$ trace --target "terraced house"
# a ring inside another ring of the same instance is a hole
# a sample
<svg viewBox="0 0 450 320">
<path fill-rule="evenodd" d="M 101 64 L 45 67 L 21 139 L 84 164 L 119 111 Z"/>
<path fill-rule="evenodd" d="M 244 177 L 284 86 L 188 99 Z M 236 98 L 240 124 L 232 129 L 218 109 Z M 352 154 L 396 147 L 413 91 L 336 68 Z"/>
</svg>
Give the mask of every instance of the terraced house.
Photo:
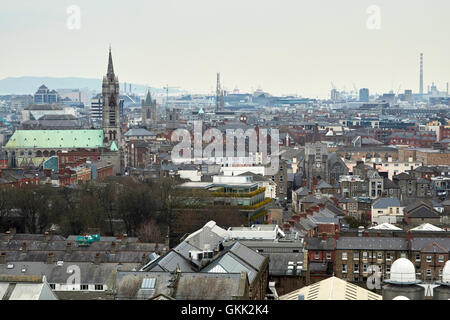
<svg viewBox="0 0 450 320">
<path fill-rule="evenodd" d="M 374 271 L 380 273 L 382 276 L 389 275 L 391 266 L 394 261 L 399 258 L 406 258 L 408 255 L 408 242 L 406 238 L 388 237 L 369 237 L 366 232 L 364 236 L 350 237 L 340 237 L 336 242 L 336 250 L 335 275 L 339 278 L 353 282 L 358 283 L 362 286 L 366 283 L 367 279 Z"/>
</svg>

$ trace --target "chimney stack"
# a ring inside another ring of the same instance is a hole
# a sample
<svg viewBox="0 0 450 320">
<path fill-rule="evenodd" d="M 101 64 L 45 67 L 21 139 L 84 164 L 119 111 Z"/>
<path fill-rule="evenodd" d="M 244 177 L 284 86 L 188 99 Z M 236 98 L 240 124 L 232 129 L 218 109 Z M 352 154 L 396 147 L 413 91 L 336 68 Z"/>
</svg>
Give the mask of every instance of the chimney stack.
<svg viewBox="0 0 450 320">
<path fill-rule="evenodd" d="M 6 253 L 4 252 L 2 252 L 0 256 L 0 264 L 6 264 Z"/>
<path fill-rule="evenodd" d="M 412 238 L 412 232 L 409 230 L 408 230 L 406 235 L 407 237 L 407 241 L 409 242 Z"/>
<path fill-rule="evenodd" d="M 45 241 L 49 241 L 50 239 L 50 235 L 48 231 L 47 230 L 44 234 Z"/>
<path fill-rule="evenodd" d="M 364 232 L 364 237 L 369 237 L 369 231 L 367 230 L 365 231 Z"/>
<path fill-rule="evenodd" d="M 113 241 L 111 244 L 111 254 L 115 254 L 116 252 L 116 242 Z"/>
<path fill-rule="evenodd" d="M 99 265 L 101 262 L 101 258 L 100 253 L 96 253 L 95 257 L 94 258 L 94 264 Z"/>
<path fill-rule="evenodd" d="M 49 264 L 53 264 L 54 262 L 54 254 L 55 253 L 52 252 L 48 253 L 47 260 L 47 262 L 45 263 Z"/>
<path fill-rule="evenodd" d="M 122 240 L 122 244 L 127 244 L 128 241 L 127 234 L 123 234 Z"/>
<path fill-rule="evenodd" d="M 377 237 L 381 237 L 381 231 L 377 231 Z"/>
<path fill-rule="evenodd" d="M 28 251 L 27 244 L 26 242 L 23 242 L 22 249 L 23 252 L 27 252 Z"/>
<path fill-rule="evenodd" d="M 72 252 L 72 244 L 71 242 L 67 242 L 66 247 L 66 252 L 67 254 L 71 254 Z"/>
<path fill-rule="evenodd" d="M 144 253 L 142 256 L 142 264 L 146 264 L 148 262 L 147 255 Z"/>
</svg>

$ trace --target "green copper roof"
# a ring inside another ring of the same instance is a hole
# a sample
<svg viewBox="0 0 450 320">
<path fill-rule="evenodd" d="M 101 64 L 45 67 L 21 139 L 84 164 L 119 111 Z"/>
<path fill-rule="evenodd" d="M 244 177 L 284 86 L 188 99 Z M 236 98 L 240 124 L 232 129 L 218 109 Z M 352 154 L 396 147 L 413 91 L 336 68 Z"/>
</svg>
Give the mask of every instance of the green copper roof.
<svg viewBox="0 0 450 320">
<path fill-rule="evenodd" d="M 113 140 L 110 147 L 110 151 L 118 151 L 118 148 L 115 142 Z"/>
<path fill-rule="evenodd" d="M 98 148 L 103 146 L 104 135 L 103 130 L 16 130 L 4 148 L 8 149 L 25 148 L 29 149 L 54 148 Z"/>
</svg>

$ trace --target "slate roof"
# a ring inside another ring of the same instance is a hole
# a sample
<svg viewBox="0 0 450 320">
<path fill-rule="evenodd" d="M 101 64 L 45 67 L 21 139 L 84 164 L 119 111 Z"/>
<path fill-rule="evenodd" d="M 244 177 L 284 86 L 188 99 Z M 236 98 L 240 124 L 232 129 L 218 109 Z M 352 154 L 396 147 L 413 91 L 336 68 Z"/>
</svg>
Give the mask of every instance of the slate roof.
<svg viewBox="0 0 450 320">
<path fill-rule="evenodd" d="M 127 137 L 132 136 L 152 136 L 156 135 L 154 133 L 142 128 L 134 128 L 129 130 L 123 135 Z"/>
<path fill-rule="evenodd" d="M 67 272 L 67 269 L 72 263 L 63 263 L 63 265 L 59 266 L 55 263 L 51 264 L 47 264 L 44 262 L 13 262 L 14 267 L 8 270 L 7 265 L 0 265 L 0 274 L 7 275 L 36 275 L 40 276 L 45 275 L 48 283 L 66 284 L 71 274 Z M 80 284 L 106 284 L 113 279 L 114 275 L 117 270 L 131 270 L 134 268 L 138 268 L 139 263 L 124 264 L 112 263 L 107 263 L 95 264 L 88 262 L 76 263 L 76 265 L 80 271 Z M 108 287 L 112 288 L 112 283 L 110 283 Z M 22 268 L 27 271 L 22 272 Z"/>
<path fill-rule="evenodd" d="M 309 250 L 334 250 L 335 248 L 335 239 L 333 238 L 327 238 L 326 240 L 322 240 L 322 239 L 317 237 L 315 238 L 308 238 L 306 241 L 308 251 Z"/>
<path fill-rule="evenodd" d="M 375 209 L 386 209 L 390 207 L 400 207 L 400 201 L 396 198 L 380 198 L 380 199 L 373 203 L 372 206 Z"/>
<path fill-rule="evenodd" d="M 159 295 L 163 295 L 181 300 L 230 300 L 238 296 L 243 293 L 243 276 L 239 273 L 224 273 L 220 274 L 214 273 L 180 273 L 177 281 L 175 282 L 177 275 L 166 272 L 119 272 L 117 277 L 116 284 L 117 294 L 115 299 L 122 300 L 135 299 L 142 300 L 146 300 Z M 142 288 L 143 279 L 154 279 L 152 290 Z M 175 291 L 171 288 L 175 283 L 176 288 Z"/>
<path fill-rule="evenodd" d="M 413 237 L 411 240 L 411 250 L 414 251 L 421 251 L 430 247 L 430 249 L 434 250 L 437 248 L 431 248 L 430 246 L 434 243 L 438 244 L 438 245 L 446 250 L 447 250 L 447 254 L 450 250 L 450 238 L 446 237 L 445 238 L 441 237 L 436 237 L 431 238 L 423 237 Z"/>
<path fill-rule="evenodd" d="M 408 218 L 438 218 L 440 217 L 438 213 L 433 210 L 428 208 L 424 206 L 420 206 L 422 207 L 415 209 L 412 211 L 407 211 Z"/>
<path fill-rule="evenodd" d="M 408 244 L 407 240 L 403 238 L 383 237 L 341 237 L 337 240 L 336 249 L 339 250 L 359 250 L 357 249 L 365 250 L 408 250 Z"/>
</svg>

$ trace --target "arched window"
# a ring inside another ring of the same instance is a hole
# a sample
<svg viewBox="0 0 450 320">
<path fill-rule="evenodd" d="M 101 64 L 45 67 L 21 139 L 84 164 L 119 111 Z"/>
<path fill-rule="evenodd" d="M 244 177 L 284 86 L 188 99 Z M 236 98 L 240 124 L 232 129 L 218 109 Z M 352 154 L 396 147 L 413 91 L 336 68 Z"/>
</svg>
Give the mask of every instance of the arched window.
<svg viewBox="0 0 450 320">
<path fill-rule="evenodd" d="M 42 157 L 42 151 L 38 150 L 36 153 L 36 157 Z"/>
</svg>

